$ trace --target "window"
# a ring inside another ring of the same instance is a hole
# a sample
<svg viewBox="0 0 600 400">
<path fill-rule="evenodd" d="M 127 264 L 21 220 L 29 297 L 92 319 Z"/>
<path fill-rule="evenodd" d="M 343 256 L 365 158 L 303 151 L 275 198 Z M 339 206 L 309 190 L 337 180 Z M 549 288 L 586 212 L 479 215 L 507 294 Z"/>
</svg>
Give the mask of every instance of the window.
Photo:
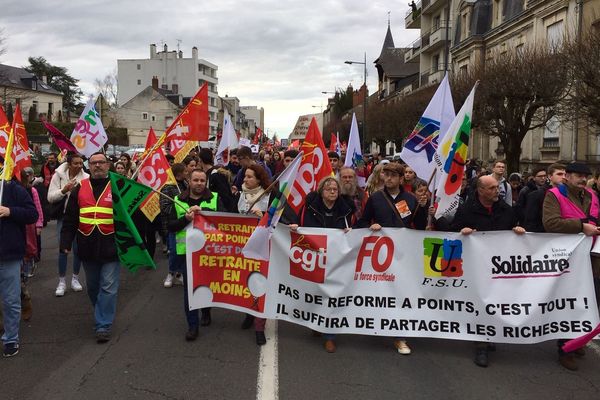
<svg viewBox="0 0 600 400">
<path fill-rule="evenodd" d="M 523 56 L 524 54 L 524 44 L 518 44 L 515 49 L 518 56 Z"/>
<path fill-rule="evenodd" d="M 564 37 L 564 21 L 561 20 L 548 26 L 547 29 L 547 41 L 549 49 L 553 50 L 558 48 L 562 46 L 562 44 Z"/>
<path fill-rule="evenodd" d="M 216 99 L 214 98 L 210 98 L 210 105 L 214 107 L 216 107 Z"/>
<path fill-rule="evenodd" d="M 151 115 L 151 121 L 154 122 L 156 121 L 156 115 Z"/>
<path fill-rule="evenodd" d="M 201 79 L 199 79 L 198 82 L 198 86 L 201 87 L 205 82 L 205 80 Z"/>
<path fill-rule="evenodd" d="M 439 54 L 437 54 L 432 57 L 432 69 L 431 67 L 432 72 L 437 72 L 439 69 Z"/>
<path fill-rule="evenodd" d="M 142 112 L 142 120 L 148 120 L 148 113 L 146 112 Z"/>
<path fill-rule="evenodd" d="M 137 64 L 137 70 L 141 70 L 141 64 Z"/>
<path fill-rule="evenodd" d="M 141 81 L 139 78 L 137 81 L 137 85 L 141 85 Z"/>
<path fill-rule="evenodd" d="M 433 18 L 433 27 L 432 31 L 438 30 L 440 27 L 440 22 L 441 20 L 440 15 L 438 15 Z"/>
<path fill-rule="evenodd" d="M 553 116 L 546 124 L 544 129 L 543 140 L 543 147 L 559 147 L 559 132 L 560 122 L 556 116 Z"/>
<path fill-rule="evenodd" d="M 467 14 L 465 13 L 466 14 L 462 14 L 461 29 L 461 37 L 462 39 L 466 39 L 467 38 L 468 30 L 468 23 Z"/>
<path fill-rule="evenodd" d="M 173 121 L 173 117 L 172 116 L 169 116 L 165 117 L 165 128 L 169 128 L 171 125 Z"/>
<path fill-rule="evenodd" d="M 467 74 L 468 70 L 468 64 L 467 64 L 460 66 L 459 71 L 460 75 L 465 76 Z"/>
<path fill-rule="evenodd" d="M 48 118 L 51 119 L 53 115 L 53 103 L 48 103 Z"/>
<path fill-rule="evenodd" d="M 38 107 L 38 103 L 39 105 L 38 101 L 34 100 L 32 103 L 33 110 L 34 109 L 37 113 Z"/>
</svg>

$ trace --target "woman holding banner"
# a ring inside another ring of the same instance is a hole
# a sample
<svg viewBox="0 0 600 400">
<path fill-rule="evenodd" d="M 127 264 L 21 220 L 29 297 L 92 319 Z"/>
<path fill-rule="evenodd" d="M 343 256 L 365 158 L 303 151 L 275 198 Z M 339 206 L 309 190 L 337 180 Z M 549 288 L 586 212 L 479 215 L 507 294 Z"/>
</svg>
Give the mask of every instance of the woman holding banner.
<svg viewBox="0 0 600 400">
<path fill-rule="evenodd" d="M 238 213 L 253 214 L 261 218 L 268 208 L 270 203 L 270 197 L 265 192 L 270 185 L 271 181 L 264 167 L 257 163 L 249 165 L 246 169 L 239 200 L 238 201 Z M 262 345 L 266 344 L 266 338 L 264 334 L 266 319 L 262 318 L 255 318 L 248 314 L 242 324 L 242 329 L 248 329 L 254 323 L 257 345 Z"/>
<path fill-rule="evenodd" d="M 352 219 L 356 208 L 352 199 L 347 196 L 340 194 L 340 185 L 338 181 L 335 177 L 332 176 L 322 179 L 318 186 L 316 191 L 308 194 L 304 205 L 299 212 L 298 220 L 299 224 L 291 224 L 289 228 L 293 231 L 297 231 L 298 227 L 310 227 L 325 228 L 342 229 L 346 232 L 351 229 Z M 328 353 L 333 353 L 336 351 L 335 334 L 325 334 L 325 348 Z"/>
</svg>

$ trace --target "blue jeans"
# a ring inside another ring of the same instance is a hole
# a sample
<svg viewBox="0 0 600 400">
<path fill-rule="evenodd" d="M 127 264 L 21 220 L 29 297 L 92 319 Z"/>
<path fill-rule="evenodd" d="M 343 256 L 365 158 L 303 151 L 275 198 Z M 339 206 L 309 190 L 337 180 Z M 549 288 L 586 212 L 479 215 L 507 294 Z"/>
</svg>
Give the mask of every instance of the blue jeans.
<svg viewBox="0 0 600 400">
<path fill-rule="evenodd" d="M 4 333 L 1 339 L 4 344 L 11 343 L 19 343 L 19 330 L 21 315 L 21 284 L 20 280 L 21 260 L 10 260 L 6 261 L 0 260 L 0 299 L 2 300 L 3 308 Z"/>
<path fill-rule="evenodd" d="M 168 262 L 169 273 L 183 272 L 186 268 L 186 264 L 185 257 L 179 258 L 176 253 L 176 234 L 169 231 L 167 239 L 167 247 L 169 251 Z"/>
<path fill-rule="evenodd" d="M 58 262 L 58 267 L 59 277 L 64 278 L 66 274 L 68 259 L 68 254 L 63 253 L 59 251 Z M 77 240 L 74 240 L 72 245 L 73 263 L 73 274 L 78 276 L 81 266 L 81 262 L 77 254 Z M 59 245 L 60 247 L 60 239 L 63 220 L 59 219 L 57 222 L 57 226 Z"/>
<path fill-rule="evenodd" d="M 108 262 L 104 263 L 100 262 L 84 261 L 83 266 L 85 271 L 87 291 L 89 297 L 94 307 L 95 325 L 96 332 L 103 331 L 110 331 L 112 325 L 116 314 L 117 295 L 120 277 L 120 263 L 117 261 Z"/>
</svg>

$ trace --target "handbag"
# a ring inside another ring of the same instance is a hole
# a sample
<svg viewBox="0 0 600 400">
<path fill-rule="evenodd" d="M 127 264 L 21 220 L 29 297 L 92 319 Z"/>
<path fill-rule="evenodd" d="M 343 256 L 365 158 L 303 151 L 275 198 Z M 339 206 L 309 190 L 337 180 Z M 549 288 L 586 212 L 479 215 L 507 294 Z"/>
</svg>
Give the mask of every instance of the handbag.
<svg viewBox="0 0 600 400">
<path fill-rule="evenodd" d="M 36 224 L 34 223 L 32 224 L 27 224 L 25 227 L 26 235 L 25 258 L 28 259 L 32 259 L 36 257 L 37 253 L 37 237 Z"/>
<path fill-rule="evenodd" d="M 65 196 L 59 201 L 55 203 L 50 203 L 48 206 L 49 212 L 48 210 L 49 218 L 52 219 L 59 219 L 63 217 L 66 201 L 68 197 L 69 196 Z"/>
</svg>

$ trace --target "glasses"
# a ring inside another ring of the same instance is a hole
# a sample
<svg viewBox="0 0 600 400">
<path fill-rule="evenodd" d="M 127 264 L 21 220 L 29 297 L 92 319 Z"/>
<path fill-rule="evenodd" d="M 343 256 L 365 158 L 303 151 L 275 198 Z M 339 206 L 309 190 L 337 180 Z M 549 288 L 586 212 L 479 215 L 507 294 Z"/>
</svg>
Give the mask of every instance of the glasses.
<svg viewBox="0 0 600 400">
<path fill-rule="evenodd" d="M 102 165 L 107 163 L 107 161 L 90 161 L 89 164 L 92 165 Z"/>
</svg>

